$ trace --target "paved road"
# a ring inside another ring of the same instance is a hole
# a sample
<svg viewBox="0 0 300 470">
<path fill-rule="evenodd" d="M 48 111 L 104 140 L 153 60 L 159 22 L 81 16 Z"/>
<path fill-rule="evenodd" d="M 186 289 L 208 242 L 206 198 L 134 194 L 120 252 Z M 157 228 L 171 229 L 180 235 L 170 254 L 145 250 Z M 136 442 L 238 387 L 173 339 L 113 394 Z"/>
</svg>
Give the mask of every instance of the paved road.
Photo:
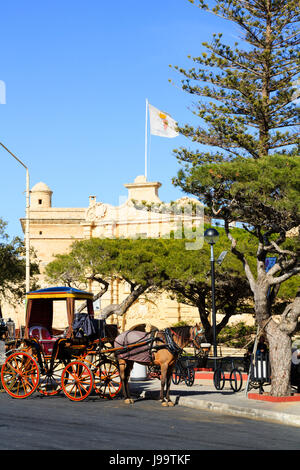
<svg viewBox="0 0 300 470">
<path fill-rule="evenodd" d="M 132 406 L 125 405 L 121 400 L 108 401 L 92 398 L 80 403 L 71 402 L 65 396 L 49 397 L 42 397 L 36 394 L 25 400 L 16 400 L 1 392 L 0 397 L 0 450 L 70 450 L 74 449 L 87 450 L 105 449 L 110 450 L 149 450 L 169 449 L 176 450 L 211 450 L 219 449 L 250 450 L 254 449 L 273 450 L 277 449 L 286 450 L 300 449 L 300 429 L 276 424 L 222 415 L 207 411 L 195 410 L 181 406 L 170 408 L 164 408 L 155 400 L 139 400 Z"/>
</svg>

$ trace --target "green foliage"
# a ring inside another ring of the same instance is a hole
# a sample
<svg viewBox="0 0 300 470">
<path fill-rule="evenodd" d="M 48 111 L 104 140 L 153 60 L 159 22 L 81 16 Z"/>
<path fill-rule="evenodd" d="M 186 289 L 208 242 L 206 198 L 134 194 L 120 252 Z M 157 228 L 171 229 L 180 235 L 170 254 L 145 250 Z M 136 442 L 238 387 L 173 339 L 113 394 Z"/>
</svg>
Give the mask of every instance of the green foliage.
<svg viewBox="0 0 300 470">
<path fill-rule="evenodd" d="M 146 287 L 153 286 L 160 286 L 164 279 L 164 257 L 167 251 L 162 240 L 154 244 L 152 240 L 144 239 L 106 239 L 92 238 L 92 239 L 76 242 L 72 246 L 69 254 L 61 255 L 57 255 L 54 261 L 48 264 L 46 268 L 46 274 L 51 282 L 64 283 L 71 285 L 86 283 L 90 280 L 96 281 L 104 283 L 117 278 L 125 280 L 132 285 L 140 284 Z"/>
<path fill-rule="evenodd" d="M 4 299 L 9 302 L 21 301 L 24 297 L 25 293 L 25 273 L 26 269 L 24 256 L 25 254 L 24 242 L 18 237 L 16 237 L 11 241 L 5 231 L 5 229 L 7 224 L 0 218 L 0 300 Z M 39 273 L 38 266 L 35 262 L 31 262 L 31 275 Z M 34 276 L 32 276 L 31 283 L 33 288 L 36 286 Z"/>
<path fill-rule="evenodd" d="M 90 280 L 97 281 L 102 285 L 109 284 L 112 279 L 119 279 L 127 282 L 133 290 L 140 285 L 143 292 L 164 290 L 172 297 L 183 303 L 196 307 L 199 311 L 201 322 L 205 328 L 208 336 L 211 336 L 211 326 L 209 322 L 211 302 L 210 247 L 204 242 L 202 249 L 186 249 L 187 239 L 102 239 L 95 238 L 74 243 L 69 254 L 59 255 L 46 267 L 46 273 L 51 283 L 62 284 L 78 287 L 83 284 L 87 285 Z M 217 265 L 216 270 L 216 284 L 217 308 L 225 313 L 227 321 L 237 310 L 240 314 L 246 305 L 250 292 L 242 267 L 232 254 L 228 253 L 221 266 Z M 243 230 L 236 229 L 237 236 L 246 247 L 251 261 L 253 257 L 251 239 L 249 234 Z M 220 237 L 216 253 L 216 258 L 222 250 L 229 249 L 229 243 L 223 228 L 219 228 Z M 217 327 L 222 328 L 224 323 Z"/>
<path fill-rule="evenodd" d="M 171 327 L 176 327 L 189 326 L 187 322 L 183 321 L 178 321 L 180 322 L 177 322 L 171 325 Z"/>
<path fill-rule="evenodd" d="M 84 284 L 88 286 L 89 281 L 95 281 L 107 287 L 113 278 L 125 281 L 130 285 L 131 290 L 141 288 L 140 292 L 164 291 L 177 301 L 197 308 L 199 312 L 199 318 L 205 330 L 207 339 L 211 338 L 212 332 L 210 321 L 211 307 L 211 283 L 210 246 L 204 242 L 201 249 L 186 249 L 187 241 L 191 245 L 190 239 L 102 239 L 94 238 L 74 243 L 69 254 L 59 255 L 46 267 L 46 272 L 51 283 L 62 284 L 79 287 Z M 230 251 L 230 242 L 227 237 L 224 228 L 220 227 L 218 244 L 214 247 L 216 260 L 223 250 L 227 250 L 227 254 L 221 265 L 216 263 L 215 272 L 216 307 L 219 312 L 224 314 L 223 320 L 216 326 L 219 332 L 234 314 L 248 313 L 252 311 L 249 302 L 251 291 L 241 263 Z M 240 246 L 244 251 L 250 266 L 255 270 L 256 260 L 256 239 L 245 230 L 233 227 L 232 231 Z"/>
<path fill-rule="evenodd" d="M 291 156 L 273 155 L 255 160 L 238 157 L 235 161 L 201 165 L 194 165 L 180 171 L 177 178 L 174 182 L 187 192 L 198 196 L 200 200 L 210 208 L 211 216 L 217 210 L 223 217 L 230 216 L 229 221 L 240 221 L 262 229 L 268 231 L 274 227 L 277 233 L 283 227 L 286 231 L 298 226 L 300 222 L 300 157 Z"/>
<path fill-rule="evenodd" d="M 219 334 L 217 340 L 221 344 L 225 346 L 230 347 L 242 348 L 246 346 L 252 340 L 256 333 L 256 326 L 252 326 L 248 325 L 244 322 L 240 322 L 233 325 L 229 325 L 225 326 Z"/>
<path fill-rule="evenodd" d="M 295 298 L 300 284 L 300 275 L 293 277 L 289 279 L 281 285 L 277 296 L 279 298 L 278 299 L 290 301 Z"/>
<path fill-rule="evenodd" d="M 209 151 L 189 151 L 181 149 L 175 151 L 179 160 L 191 164 L 197 163 L 221 162 L 224 158 L 231 160 L 238 156 L 258 158 L 286 148 L 286 152 L 291 152 L 299 146 L 299 139 L 296 126 L 299 122 L 299 109 L 296 108 L 295 97 L 296 90 L 295 85 L 299 70 L 299 30 L 297 33 L 297 19 L 299 22 L 299 2 L 295 0 L 246 0 L 242 2 L 235 0 L 219 0 L 209 1 L 207 5 L 203 0 L 199 0 L 198 4 L 201 9 L 219 16 L 236 24 L 243 36 L 243 41 L 237 42 L 232 46 L 223 43 L 221 34 L 214 34 L 210 42 L 201 43 L 206 52 L 192 58 L 193 66 L 189 71 L 177 66 L 174 68 L 183 76 L 182 89 L 191 95 L 201 98 L 194 108 L 194 114 L 200 118 L 201 124 L 196 128 L 187 124 L 179 128 L 181 133 L 194 142 L 212 147 Z"/>
</svg>

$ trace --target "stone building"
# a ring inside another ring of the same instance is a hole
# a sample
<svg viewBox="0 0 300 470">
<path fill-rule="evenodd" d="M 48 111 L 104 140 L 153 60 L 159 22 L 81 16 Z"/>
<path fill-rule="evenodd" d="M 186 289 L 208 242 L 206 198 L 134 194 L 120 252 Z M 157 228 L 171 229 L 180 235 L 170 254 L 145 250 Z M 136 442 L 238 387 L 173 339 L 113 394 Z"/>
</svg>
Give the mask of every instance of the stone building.
<svg viewBox="0 0 300 470">
<path fill-rule="evenodd" d="M 40 265 L 41 274 L 39 282 L 41 287 L 50 287 L 45 281 L 43 273 L 46 265 L 52 260 L 55 255 L 68 252 L 72 243 L 76 240 L 82 240 L 94 237 L 121 237 L 128 238 L 136 236 L 147 237 L 156 237 L 167 236 L 171 230 L 176 231 L 183 223 L 189 227 L 195 223 L 203 227 L 203 211 L 198 212 L 192 223 L 190 215 L 169 211 L 149 210 L 149 204 L 155 204 L 158 208 L 162 203 L 158 193 L 161 183 L 157 182 L 148 182 L 144 176 L 138 176 L 133 183 L 123 184 L 128 190 L 128 198 L 116 206 L 97 201 L 95 196 L 89 196 L 89 206 L 82 208 L 61 208 L 52 206 L 52 191 L 46 184 L 41 182 L 32 187 L 30 197 L 30 245 L 35 249 Z M 141 296 L 122 318 L 110 317 L 107 322 L 117 323 L 122 330 L 130 328 L 139 324 L 150 324 L 160 328 L 169 326 L 180 321 L 199 322 L 198 310 L 176 302 L 165 294 L 157 297 Z M 99 302 L 95 302 L 95 315 L 99 314 L 101 309 L 112 303 L 120 303 L 129 292 L 129 286 L 114 280 L 109 289 Z M 17 327 L 24 323 L 24 308 L 14 314 Z M 180 206 L 184 207 L 190 202 L 196 203 L 195 199 L 185 197 L 176 201 L 176 207 Z M 56 327 L 61 328 L 66 319 L 58 315 Z M 90 284 L 90 290 L 96 294 L 96 286 Z M 25 230 L 25 219 L 21 219 L 23 231 Z M 147 211 L 138 206 L 147 207 Z"/>
</svg>

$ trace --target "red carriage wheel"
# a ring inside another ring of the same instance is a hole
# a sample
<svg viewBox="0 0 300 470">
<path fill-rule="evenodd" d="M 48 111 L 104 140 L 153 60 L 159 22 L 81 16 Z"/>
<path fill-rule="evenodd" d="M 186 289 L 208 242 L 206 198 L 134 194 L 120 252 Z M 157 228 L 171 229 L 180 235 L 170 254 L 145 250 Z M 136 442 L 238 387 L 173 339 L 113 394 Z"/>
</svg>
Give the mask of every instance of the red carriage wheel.
<svg viewBox="0 0 300 470">
<path fill-rule="evenodd" d="M 84 362 L 78 361 L 73 361 L 67 365 L 64 369 L 62 373 L 61 380 L 61 385 L 64 393 L 70 400 L 75 401 L 81 401 L 89 396 L 93 388 L 94 384 L 93 375 L 90 369 Z"/>
<path fill-rule="evenodd" d="M 97 367 L 94 371 L 95 391 L 105 398 L 114 398 L 120 391 L 122 387 L 121 379 L 118 368 L 117 364 L 110 360 L 107 359 L 100 362 Z"/>
<path fill-rule="evenodd" d="M 20 399 L 29 397 L 38 387 L 40 374 L 38 365 L 36 361 L 32 356 L 25 352 L 15 352 L 6 359 L 1 371 L 1 379 L 3 387 L 9 395 L 15 398 L 20 398 Z"/>
</svg>

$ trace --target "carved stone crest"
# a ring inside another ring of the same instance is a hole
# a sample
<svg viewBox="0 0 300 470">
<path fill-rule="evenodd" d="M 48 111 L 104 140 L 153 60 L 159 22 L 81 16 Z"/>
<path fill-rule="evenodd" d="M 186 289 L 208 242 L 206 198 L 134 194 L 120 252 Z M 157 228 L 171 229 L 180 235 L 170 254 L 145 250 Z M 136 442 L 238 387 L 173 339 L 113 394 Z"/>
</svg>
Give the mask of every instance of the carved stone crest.
<svg viewBox="0 0 300 470">
<path fill-rule="evenodd" d="M 107 209 L 106 205 L 100 202 L 98 202 L 89 207 L 86 212 L 86 220 L 89 222 L 95 222 L 99 221 L 104 218 L 107 211 Z"/>
</svg>

